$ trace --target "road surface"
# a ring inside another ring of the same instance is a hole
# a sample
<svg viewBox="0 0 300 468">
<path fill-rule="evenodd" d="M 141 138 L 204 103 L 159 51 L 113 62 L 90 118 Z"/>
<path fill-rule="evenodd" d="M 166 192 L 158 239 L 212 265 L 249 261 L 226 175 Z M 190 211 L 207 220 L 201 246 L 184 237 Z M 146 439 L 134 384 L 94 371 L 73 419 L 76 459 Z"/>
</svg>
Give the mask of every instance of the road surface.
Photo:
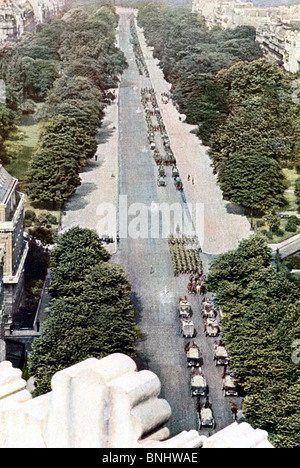
<svg viewBox="0 0 300 468">
<path fill-rule="evenodd" d="M 141 357 L 138 363 L 139 368 L 147 368 L 157 374 L 161 382 L 161 396 L 168 401 L 172 409 L 172 416 L 168 426 L 173 436 L 184 430 L 197 429 L 196 401 L 190 395 L 190 372 L 187 368 L 184 347 L 187 341 L 180 335 L 180 323 L 177 310 L 178 298 L 187 294 L 188 277 L 184 275 L 175 278 L 166 238 L 154 238 L 150 235 L 135 239 L 128 235 L 124 235 L 124 226 L 120 224 L 121 238 L 117 254 L 113 256 L 113 261 L 122 264 L 128 273 L 133 292 L 132 299 L 139 314 L 138 324 L 145 337 L 136 345 Z M 127 207 L 131 207 L 136 203 L 149 207 L 154 203 L 177 203 L 186 211 L 185 195 L 175 189 L 171 176 L 171 169 L 167 168 L 167 187 L 157 187 L 157 167 L 149 149 L 146 120 L 141 110 L 141 89 L 152 86 L 152 82 L 144 75 L 139 74 L 130 40 L 130 11 L 120 8 L 119 40 L 120 47 L 126 55 L 129 67 L 123 74 L 119 95 L 119 184 L 120 198 L 126 200 Z M 222 369 L 214 365 L 212 349 L 214 339 L 205 337 L 199 296 L 191 296 L 193 318 L 197 332 L 195 342 L 200 345 L 204 360 L 203 369 L 209 385 L 209 394 L 217 424 L 215 430 L 219 430 L 231 423 L 232 418 L 228 399 L 223 397 L 221 388 L 222 382 Z M 208 430 L 204 428 L 201 432 L 208 435 Z M 128 224 L 134 219 L 129 217 Z M 121 219 L 124 213 L 122 209 Z"/>
</svg>

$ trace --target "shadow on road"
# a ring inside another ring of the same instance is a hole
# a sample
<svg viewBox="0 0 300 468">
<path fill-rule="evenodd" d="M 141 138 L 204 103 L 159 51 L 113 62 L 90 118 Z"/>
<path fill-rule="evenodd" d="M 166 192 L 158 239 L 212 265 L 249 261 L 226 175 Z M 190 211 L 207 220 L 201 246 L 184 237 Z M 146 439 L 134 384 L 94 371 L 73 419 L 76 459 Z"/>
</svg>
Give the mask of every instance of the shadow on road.
<svg viewBox="0 0 300 468">
<path fill-rule="evenodd" d="M 72 196 L 72 200 L 67 204 L 66 209 L 69 211 L 75 211 L 84 209 L 90 203 L 85 197 L 93 191 L 97 189 L 97 188 L 96 184 L 92 183 L 84 183 L 78 187 L 76 191 Z"/>
<path fill-rule="evenodd" d="M 103 127 L 98 129 L 98 131 L 96 137 L 96 141 L 97 145 L 106 143 L 109 141 L 116 129 L 114 128 L 108 128 L 108 124 L 109 125 L 111 124 L 109 123 Z"/>
<path fill-rule="evenodd" d="M 226 209 L 227 213 L 239 215 L 245 216 L 245 209 L 239 205 L 235 203 L 231 202 L 227 202 L 229 203 L 226 203 Z"/>
</svg>

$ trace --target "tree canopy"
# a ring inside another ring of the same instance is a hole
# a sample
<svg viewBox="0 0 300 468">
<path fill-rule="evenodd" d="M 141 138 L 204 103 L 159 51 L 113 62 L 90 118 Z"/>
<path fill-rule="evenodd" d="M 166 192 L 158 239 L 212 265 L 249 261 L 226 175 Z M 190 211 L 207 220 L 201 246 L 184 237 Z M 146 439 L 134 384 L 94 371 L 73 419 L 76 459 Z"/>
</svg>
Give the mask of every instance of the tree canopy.
<svg viewBox="0 0 300 468">
<path fill-rule="evenodd" d="M 202 127 L 199 131 L 202 139 L 207 138 L 208 127 L 207 119 L 211 122 L 218 112 L 222 115 L 224 111 L 224 98 L 219 99 L 223 90 L 218 91 L 215 82 L 215 75 L 221 70 L 229 67 L 242 60 L 251 61 L 259 58 L 261 53 L 255 39 L 255 29 L 247 26 L 224 30 L 219 27 L 215 27 L 210 30 L 206 25 L 204 18 L 183 9 L 153 4 L 140 7 L 138 15 L 138 22 L 143 27 L 147 43 L 154 47 L 154 54 L 160 61 L 160 65 L 167 81 L 171 82 L 174 98 L 179 105 L 181 112 L 185 114 L 188 123 L 199 125 L 206 125 L 202 134 Z"/>
<path fill-rule="evenodd" d="M 238 203 L 247 208 L 256 208 L 264 212 L 272 206 L 281 206 L 284 202 L 283 195 L 285 190 L 284 177 L 281 169 L 297 159 L 296 106 L 292 103 L 291 86 L 291 77 L 276 64 L 264 59 L 260 59 L 250 62 L 239 62 L 227 70 L 220 71 L 217 76 L 217 82 L 227 94 L 228 108 L 228 116 L 211 137 L 209 150 L 225 198 Z M 248 175 L 243 168 L 247 167 Z"/>
<path fill-rule="evenodd" d="M 158 58 L 166 80 L 171 83 L 173 98 L 181 113 L 185 114 L 187 123 L 198 126 L 198 135 L 204 144 L 210 148 L 209 153 L 225 198 L 239 204 L 248 209 L 256 209 L 262 212 L 271 208 L 279 208 L 284 202 L 284 192 L 286 188 L 282 168 L 292 164 L 298 164 L 299 150 L 297 123 L 297 108 L 292 99 L 292 76 L 278 65 L 264 58 L 257 42 L 255 29 L 249 26 L 224 29 L 218 26 L 208 29 L 204 18 L 185 10 L 154 4 L 139 7 L 138 22 L 143 27 L 147 43 L 154 48 L 154 55 Z M 247 175 L 246 165 L 250 169 Z"/>
<path fill-rule="evenodd" d="M 299 363 L 292 359 L 293 345 L 300 335 L 300 315 L 299 286 L 287 275 L 276 269 L 271 261 L 271 253 L 264 239 L 259 236 L 253 236 L 249 239 L 241 242 L 237 250 L 220 255 L 213 263 L 210 270 L 207 283 L 209 290 L 215 293 L 222 315 L 221 323 L 224 343 L 228 351 L 230 359 L 230 368 L 235 374 L 235 378 L 245 394 L 243 401 L 243 410 L 247 421 L 253 426 L 268 431 L 270 440 L 278 448 L 289 448 L 299 446 L 299 406 L 297 402 L 299 395 L 300 374 Z"/>
<path fill-rule="evenodd" d="M 95 231 L 74 227 L 60 236 L 50 259 L 50 266 L 53 278 L 51 290 L 53 298 L 49 305 L 49 315 L 43 325 L 43 334 L 34 341 L 29 361 L 29 374 L 35 377 L 36 387 L 35 395 L 41 395 L 51 390 L 50 384 L 52 376 L 58 371 L 90 357 L 100 358 L 116 352 L 123 353 L 135 357 L 134 344 L 141 337 L 141 333 L 135 323 L 135 311 L 130 300 L 131 288 L 126 274 L 122 267 L 108 262 L 110 255 L 102 246 L 100 239 Z"/>
<path fill-rule="evenodd" d="M 47 121 L 42 130 L 38 145 L 29 167 L 26 178 L 26 191 L 31 200 L 43 204 L 51 203 L 55 205 L 62 205 L 72 194 L 75 188 L 81 183 L 78 174 L 88 159 L 94 155 L 96 151 L 96 144 L 95 139 L 85 132 L 77 123 L 75 119 L 65 116 L 59 115 Z"/>
<path fill-rule="evenodd" d="M 0 164 L 6 164 L 9 162 L 9 158 L 7 145 L 7 141 L 17 130 L 16 121 L 14 113 L 4 105 L 1 104 L 0 107 Z"/>
<path fill-rule="evenodd" d="M 86 163 L 96 152 L 96 134 L 104 116 L 104 109 L 108 102 L 107 95 L 110 89 L 117 86 L 121 74 L 127 65 L 124 54 L 115 46 L 116 28 L 119 19 L 113 6 L 107 5 L 100 8 L 95 6 L 86 10 L 82 7 L 70 9 L 62 19 L 55 19 L 27 36 L 17 44 L 3 52 L 1 63 L 1 74 L 7 86 L 7 106 L 17 113 L 29 108 L 25 104 L 30 99 L 42 103 L 35 115 L 43 124 L 39 141 L 26 174 L 26 188 L 30 201 L 42 206 L 62 207 L 80 183 L 79 172 Z"/>
</svg>

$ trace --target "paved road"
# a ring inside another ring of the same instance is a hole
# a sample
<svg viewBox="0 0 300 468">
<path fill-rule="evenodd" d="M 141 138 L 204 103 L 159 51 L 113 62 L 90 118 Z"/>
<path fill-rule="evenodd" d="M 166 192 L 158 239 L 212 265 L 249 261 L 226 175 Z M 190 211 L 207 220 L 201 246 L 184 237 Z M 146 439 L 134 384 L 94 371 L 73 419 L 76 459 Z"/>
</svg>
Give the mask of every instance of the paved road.
<svg viewBox="0 0 300 468">
<path fill-rule="evenodd" d="M 187 276 L 174 277 L 167 239 L 150 237 L 134 239 L 129 236 L 121 236 L 118 252 L 113 257 L 113 261 L 122 264 L 128 272 L 133 291 L 133 301 L 139 313 L 139 326 L 144 334 L 144 339 L 138 344 L 137 348 L 141 355 L 138 368 L 148 368 L 159 376 L 162 386 L 161 395 L 168 401 L 172 409 L 172 417 L 168 425 L 172 435 L 184 430 L 197 429 L 197 418 L 194 399 L 190 396 L 190 372 L 186 367 L 184 347 L 186 340 L 181 337 L 179 320 L 176 307 L 179 296 L 186 296 Z M 119 103 L 119 184 L 120 196 L 125 197 L 129 208 L 134 203 L 141 203 L 149 208 L 152 202 L 159 203 L 179 203 L 183 210 L 187 209 L 183 193 L 177 192 L 172 181 L 170 168 L 167 177 L 167 187 L 157 187 L 157 167 L 148 148 L 146 120 L 141 112 L 141 88 L 153 86 L 148 78 L 138 73 L 130 40 L 129 14 L 127 10 L 120 10 L 119 40 L 130 67 L 124 72 L 120 88 Z M 203 332 L 204 327 L 198 295 L 191 298 L 197 335 L 195 340 L 201 347 L 204 359 L 203 369 L 206 375 L 210 391 L 210 395 L 217 424 L 216 430 L 220 430 L 232 422 L 229 401 L 223 397 L 221 389 L 221 379 L 222 369 L 214 365 L 212 351 L 213 339 L 206 339 Z M 149 272 L 152 264 L 154 272 Z M 204 264 L 209 259 L 204 257 Z M 204 428 L 204 435 L 209 432 Z"/>
<path fill-rule="evenodd" d="M 114 214 L 117 206 L 118 190 L 118 106 L 116 99 L 112 104 L 105 109 L 105 116 L 101 126 L 98 130 L 97 135 L 97 151 L 95 159 L 89 161 L 80 175 L 81 183 L 76 189 L 73 195 L 66 205 L 61 220 L 61 233 L 75 226 L 92 229 L 96 231 L 100 237 L 106 235 L 116 240 L 116 222 Z M 106 244 L 106 248 L 112 253 L 116 251 L 116 242 Z M 106 203 L 113 207 L 105 217 L 105 209 Z"/>
<path fill-rule="evenodd" d="M 224 200 L 221 190 L 217 182 L 217 177 L 213 172 L 212 164 L 208 154 L 208 149 L 201 144 L 195 133 L 197 127 L 184 123 L 185 117 L 179 113 L 171 100 L 164 105 L 159 98 L 158 103 L 163 117 L 184 185 L 187 199 L 192 204 L 196 230 L 204 252 L 215 255 L 237 248 L 240 241 L 249 237 L 251 233 L 250 224 L 246 217 L 240 214 L 235 205 Z M 159 96 L 163 93 L 169 92 L 171 85 L 165 80 L 157 59 L 154 59 L 152 50 L 148 48 L 141 29 L 137 28 L 138 35 L 153 86 Z M 203 212 L 200 219 L 195 214 L 195 209 L 197 205 L 202 207 Z M 186 181 L 190 174 L 190 182 Z"/>
</svg>

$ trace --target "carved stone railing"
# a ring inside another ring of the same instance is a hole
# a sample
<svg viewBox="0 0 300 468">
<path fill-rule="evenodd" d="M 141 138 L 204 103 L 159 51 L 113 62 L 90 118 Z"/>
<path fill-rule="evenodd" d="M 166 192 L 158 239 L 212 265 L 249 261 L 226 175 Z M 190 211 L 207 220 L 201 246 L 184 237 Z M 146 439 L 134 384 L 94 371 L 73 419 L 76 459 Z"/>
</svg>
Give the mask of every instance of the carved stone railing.
<svg viewBox="0 0 300 468">
<path fill-rule="evenodd" d="M 249 447 L 270 446 L 267 440 L 267 432 L 254 430 L 246 423 L 230 425 L 222 436 L 222 431 L 209 438 L 199 435 L 196 430 L 185 431 L 169 439 L 169 431 L 165 426 L 171 415 L 171 409 L 168 403 L 159 397 L 161 386 L 156 374 L 146 370 L 137 372 L 135 362 L 124 354 L 114 354 L 100 360 L 91 358 L 56 373 L 52 379 L 52 391 L 34 399 L 26 388 L 27 382 L 21 378 L 21 371 L 12 367 L 8 361 L 0 363 L 0 448 L 189 448 L 225 446 L 237 446 L 245 444 Z M 232 427 L 233 438 L 228 430 Z M 242 436 L 239 443 L 239 432 Z"/>
</svg>

